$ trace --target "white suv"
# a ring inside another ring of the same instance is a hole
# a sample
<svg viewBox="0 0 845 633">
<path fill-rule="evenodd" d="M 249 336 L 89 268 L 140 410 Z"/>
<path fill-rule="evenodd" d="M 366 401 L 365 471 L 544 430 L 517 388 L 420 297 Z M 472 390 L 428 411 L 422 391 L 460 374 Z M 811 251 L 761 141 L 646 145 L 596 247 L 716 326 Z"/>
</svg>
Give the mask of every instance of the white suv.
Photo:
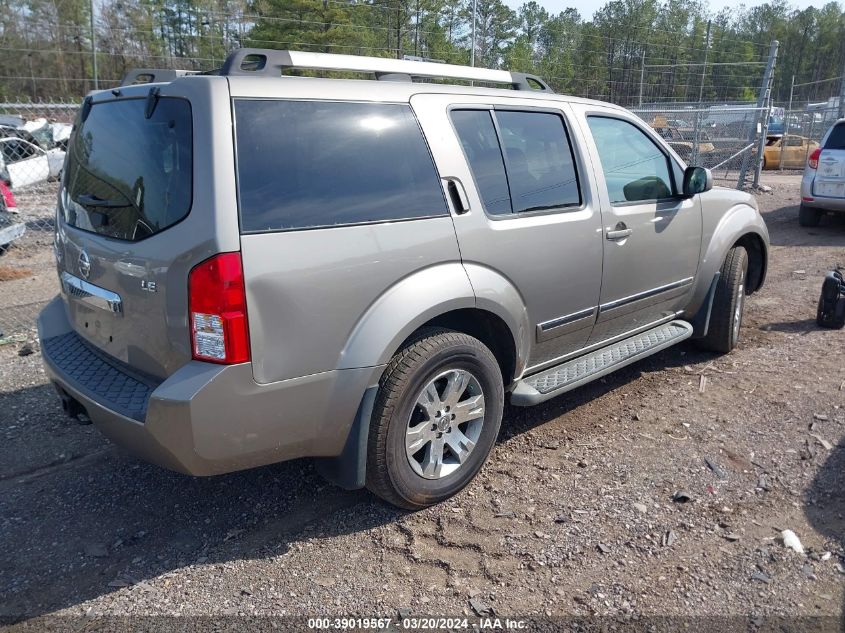
<svg viewBox="0 0 845 633">
<path fill-rule="evenodd" d="M 829 129 L 823 138 L 820 146 L 810 154 L 801 183 L 801 202 L 799 214 L 799 222 L 801 226 L 817 226 L 825 212 L 845 212 L 845 119 L 840 119 Z"/>
</svg>

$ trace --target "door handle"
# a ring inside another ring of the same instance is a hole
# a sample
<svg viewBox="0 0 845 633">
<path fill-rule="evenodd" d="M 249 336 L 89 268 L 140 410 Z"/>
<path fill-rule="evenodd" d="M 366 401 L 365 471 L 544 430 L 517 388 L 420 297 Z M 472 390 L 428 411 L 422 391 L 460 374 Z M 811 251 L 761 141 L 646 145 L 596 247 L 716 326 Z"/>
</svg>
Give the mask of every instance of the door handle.
<svg viewBox="0 0 845 633">
<path fill-rule="evenodd" d="M 633 231 L 626 226 L 624 222 L 620 222 L 613 228 L 615 229 L 606 231 L 606 239 L 613 241 L 623 240 L 624 239 L 631 235 Z"/>
<path fill-rule="evenodd" d="M 469 201 L 462 183 L 457 178 L 444 178 L 449 196 L 452 202 L 456 214 L 460 215 L 466 213 L 470 210 L 470 206 Z"/>
</svg>

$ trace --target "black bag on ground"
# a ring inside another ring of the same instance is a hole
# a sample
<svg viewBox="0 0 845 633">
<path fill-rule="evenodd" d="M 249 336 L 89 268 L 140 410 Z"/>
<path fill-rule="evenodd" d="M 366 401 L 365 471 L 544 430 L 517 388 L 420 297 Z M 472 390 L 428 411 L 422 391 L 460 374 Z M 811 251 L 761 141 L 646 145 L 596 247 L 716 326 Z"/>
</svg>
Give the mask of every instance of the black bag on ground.
<svg viewBox="0 0 845 633">
<path fill-rule="evenodd" d="M 845 281 L 841 272 L 837 270 L 826 273 L 817 309 L 817 324 L 822 327 L 841 329 L 845 324 Z"/>
</svg>

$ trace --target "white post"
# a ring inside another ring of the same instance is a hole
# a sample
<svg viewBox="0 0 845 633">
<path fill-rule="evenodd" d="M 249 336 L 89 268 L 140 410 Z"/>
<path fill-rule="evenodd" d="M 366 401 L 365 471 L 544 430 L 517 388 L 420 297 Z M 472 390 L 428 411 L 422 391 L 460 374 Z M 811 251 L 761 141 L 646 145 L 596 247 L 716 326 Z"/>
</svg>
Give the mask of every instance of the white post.
<svg viewBox="0 0 845 633">
<path fill-rule="evenodd" d="M 772 74 L 775 66 L 779 41 L 773 40 L 771 44 L 766 68 L 760 89 L 756 105 L 757 123 L 760 127 L 759 138 L 756 124 L 750 133 L 748 140 L 749 146 L 757 141 L 758 152 L 754 169 L 754 186 L 759 183 L 759 169 L 762 165 L 763 153 L 765 146 L 768 121 L 766 104 L 770 94 Z M 741 190 L 745 184 L 751 156 L 747 154 L 743 159 L 736 187 Z"/>
<path fill-rule="evenodd" d="M 692 165 L 697 165 L 700 152 L 699 148 L 700 142 L 700 137 L 701 117 L 703 106 L 702 102 L 705 83 L 707 62 L 710 44 L 711 27 L 712 21 L 708 20 L 706 33 L 704 57 L 701 78 L 699 96 L 695 121 L 694 142 L 692 156 Z"/>
<path fill-rule="evenodd" d="M 845 117 L 845 67 L 844 65 L 840 86 L 840 93 L 838 105 L 838 118 L 842 118 Z"/>
<path fill-rule="evenodd" d="M 785 124 L 784 135 L 781 141 L 781 150 L 779 160 L 779 170 L 783 170 L 783 162 L 787 139 L 789 135 L 790 119 L 790 115 L 792 108 L 793 97 L 795 81 L 795 76 L 792 75 L 789 100 L 789 104 L 786 112 L 784 126 Z"/>
<path fill-rule="evenodd" d="M 98 88 L 98 75 L 97 52 L 97 45 L 95 27 L 94 0 L 90 0 L 90 33 L 92 46 L 93 78 L 93 86 L 96 91 Z"/>
<path fill-rule="evenodd" d="M 760 175 L 762 169 L 764 149 L 765 150 L 769 119 L 771 111 L 771 94 L 773 83 L 773 75 L 777 57 L 779 43 L 777 40 L 773 40 L 771 45 L 765 79 L 761 90 L 763 113 L 762 129 L 758 143 L 758 152 L 753 181 L 753 188 L 757 189 L 759 185 Z"/>
<path fill-rule="evenodd" d="M 476 34 L 476 18 L 477 12 L 476 8 L 477 4 L 477 0 L 473 0 L 472 7 L 472 24 L 471 47 L 471 56 L 470 65 L 475 67 Z"/>
<path fill-rule="evenodd" d="M 639 107 L 642 108 L 643 104 L 643 87 L 644 83 L 645 61 L 645 47 L 641 57 L 641 73 L 639 91 Z"/>
</svg>

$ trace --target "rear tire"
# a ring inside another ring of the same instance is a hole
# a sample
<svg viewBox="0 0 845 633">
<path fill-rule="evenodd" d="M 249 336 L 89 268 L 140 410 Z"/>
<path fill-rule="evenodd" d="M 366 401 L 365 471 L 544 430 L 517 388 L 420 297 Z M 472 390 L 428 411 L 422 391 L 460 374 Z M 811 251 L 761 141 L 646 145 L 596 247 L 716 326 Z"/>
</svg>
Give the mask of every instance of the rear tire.
<svg viewBox="0 0 845 633">
<path fill-rule="evenodd" d="M 504 388 L 500 368 L 493 354 L 478 340 L 465 334 L 440 328 L 426 328 L 413 338 L 393 357 L 382 376 L 372 418 L 368 442 L 366 479 L 369 490 L 386 501 L 401 508 L 415 510 L 441 502 L 463 489 L 478 473 L 494 445 L 500 427 L 504 401 Z"/>
<path fill-rule="evenodd" d="M 819 225 L 823 212 L 822 210 L 807 206 L 802 203 L 799 208 L 799 225 L 805 227 L 815 227 Z"/>
<path fill-rule="evenodd" d="M 748 264 L 748 257 L 745 248 L 737 246 L 730 249 L 722 266 L 720 276 L 716 288 L 707 335 L 697 342 L 702 349 L 722 353 L 728 353 L 736 347 L 740 334 L 746 292 L 745 287 Z"/>
</svg>

